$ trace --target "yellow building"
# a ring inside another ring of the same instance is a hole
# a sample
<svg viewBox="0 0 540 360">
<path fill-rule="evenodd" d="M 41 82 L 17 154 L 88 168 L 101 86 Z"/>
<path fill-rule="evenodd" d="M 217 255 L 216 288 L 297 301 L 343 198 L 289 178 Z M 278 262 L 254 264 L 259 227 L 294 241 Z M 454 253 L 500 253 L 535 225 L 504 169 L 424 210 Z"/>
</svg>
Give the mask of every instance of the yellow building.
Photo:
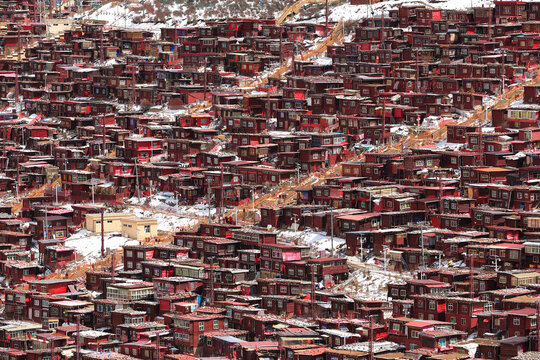
<svg viewBox="0 0 540 360">
<path fill-rule="evenodd" d="M 105 232 L 120 232 L 124 236 L 132 239 L 141 240 L 152 238 L 157 236 L 157 219 L 145 218 L 141 218 L 137 217 L 132 214 L 108 213 L 104 215 L 104 228 Z M 95 232 L 101 232 L 101 214 L 86 214 L 86 221 L 85 226 L 88 231 Z"/>
<path fill-rule="evenodd" d="M 122 232 L 122 220 L 124 219 L 133 217 L 133 214 L 111 213 L 107 213 L 103 215 L 105 224 L 104 228 L 105 232 Z M 101 213 L 90 214 L 86 214 L 86 224 L 85 226 L 88 231 L 95 232 L 101 232 Z"/>
<path fill-rule="evenodd" d="M 130 217 L 122 220 L 122 236 L 138 240 L 143 240 L 148 238 L 152 238 L 157 236 L 157 219 L 147 218 Z"/>
</svg>

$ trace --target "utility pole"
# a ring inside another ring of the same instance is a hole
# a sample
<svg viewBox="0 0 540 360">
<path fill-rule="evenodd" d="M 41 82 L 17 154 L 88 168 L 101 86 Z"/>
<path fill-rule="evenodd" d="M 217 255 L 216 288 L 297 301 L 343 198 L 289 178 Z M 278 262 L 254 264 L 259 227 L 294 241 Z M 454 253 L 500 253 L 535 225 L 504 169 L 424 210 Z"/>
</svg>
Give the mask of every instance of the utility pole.
<svg viewBox="0 0 540 360">
<path fill-rule="evenodd" d="M 385 23 L 384 10 L 383 8 L 381 11 L 381 36 L 380 34 L 381 42 L 381 46 L 384 50 L 385 48 L 385 42 L 384 44 L 385 39 L 384 28 L 385 28 L 384 21 Z"/>
<path fill-rule="evenodd" d="M 17 58 L 19 63 L 21 59 L 21 38 L 20 29 L 20 25 L 17 25 Z"/>
<path fill-rule="evenodd" d="M 210 305 L 214 306 L 214 258 L 212 257 L 210 257 L 210 300 Z"/>
<path fill-rule="evenodd" d="M 474 298 L 474 258 L 471 254 L 470 259 L 470 275 L 469 284 L 470 290 L 469 288 L 470 293 L 470 297 L 471 299 Z"/>
<path fill-rule="evenodd" d="M 425 261 L 425 252 L 424 243 L 423 228 L 423 224 L 420 224 L 420 228 L 421 234 L 420 238 L 421 244 L 421 252 L 422 260 L 421 262 L 422 264 L 421 279 L 424 279 Z"/>
<path fill-rule="evenodd" d="M 103 114 L 102 119 L 102 131 L 103 149 L 103 156 L 106 156 L 106 128 L 105 117 Z"/>
<path fill-rule="evenodd" d="M 315 317 L 315 274 L 316 264 L 312 263 L 311 266 L 311 306 L 312 318 L 314 321 Z"/>
<path fill-rule="evenodd" d="M 502 58 L 502 74 L 501 72 L 502 80 L 502 93 L 504 93 L 505 89 L 505 79 L 506 75 L 505 70 L 505 52 L 504 47 L 502 50 L 501 48 Z"/>
<path fill-rule="evenodd" d="M 489 19 L 488 32 L 488 37 L 489 41 L 492 41 L 492 9 L 490 8 L 488 8 Z"/>
<path fill-rule="evenodd" d="M 55 352 L 54 336 L 53 338 L 54 335 L 51 334 L 51 339 L 50 337 L 51 345 L 51 360 L 55 359 L 56 358 L 55 354 L 56 350 Z"/>
<path fill-rule="evenodd" d="M 48 218 L 47 214 L 48 210 L 48 206 L 49 205 L 45 204 L 45 214 L 44 231 L 44 240 L 47 241 L 48 239 Z"/>
<path fill-rule="evenodd" d="M 329 32 L 328 27 L 329 9 L 329 7 L 328 0 L 326 0 L 325 19 L 325 37 L 327 37 Z"/>
<path fill-rule="evenodd" d="M 331 208 L 330 213 L 330 221 L 331 221 L 330 225 L 331 235 L 331 257 L 335 256 L 334 255 L 334 219 L 333 208 Z"/>
<path fill-rule="evenodd" d="M 255 188 L 252 188 L 252 211 L 254 215 L 255 213 Z M 255 218 L 255 215 L 254 216 Z"/>
<path fill-rule="evenodd" d="M 101 254 L 103 258 L 105 255 L 105 249 L 104 232 L 104 225 L 105 227 L 104 218 L 104 209 L 105 211 L 104 205 L 101 210 Z"/>
<path fill-rule="evenodd" d="M 365 236 L 363 233 L 360 237 L 360 257 L 362 262 L 364 258 L 363 255 L 363 244 L 365 240 Z"/>
<path fill-rule="evenodd" d="M 420 92 L 419 69 L 419 53 L 417 48 L 416 50 L 416 54 L 415 58 L 416 66 L 416 92 L 418 93 Z"/>
<path fill-rule="evenodd" d="M 206 102 L 207 96 L 207 57 L 205 57 L 204 60 L 204 77 L 203 81 L 204 85 L 204 102 Z"/>
<path fill-rule="evenodd" d="M 100 61 L 101 65 L 103 65 L 105 61 L 104 60 L 104 55 L 103 40 L 104 32 L 103 25 L 101 26 L 100 41 Z"/>
<path fill-rule="evenodd" d="M 537 347 L 537 351 L 540 351 L 540 309 L 540 302 L 537 302 L 536 305 L 536 328 L 537 334 L 536 332 Z"/>
<path fill-rule="evenodd" d="M 387 257 L 386 255 L 388 248 L 387 246 L 384 246 L 383 251 L 383 260 L 384 262 L 383 267 L 385 273 L 387 270 Z"/>
<path fill-rule="evenodd" d="M 112 283 L 115 283 L 115 255 L 114 250 L 111 255 L 111 279 Z"/>
<path fill-rule="evenodd" d="M 294 77 L 295 71 L 295 61 L 296 43 L 293 39 L 292 46 L 292 64 L 291 68 L 292 74 Z"/>
<path fill-rule="evenodd" d="M 80 343 L 80 314 L 76 315 L 77 322 L 76 323 L 76 360 L 80 360 L 80 352 L 81 348 Z"/>
<path fill-rule="evenodd" d="M 137 162 L 137 158 L 135 158 L 135 172 L 136 190 L 138 200 L 140 200 L 140 196 L 139 181 L 138 171 Z"/>
<path fill-rule="evenodd" d="M 19 192 L 20 176 L 19 163 L 20 159 L 19 158 L 19 153 L 16 158 L 17 170 L 16 168 L 17 173 L 16 173 L 17 178 L 16 185 L 16 194 L 18 200 L 19 198 Z"/>
<path fill-rule="evenodd" d="M 369 360 L 374 360 L 374 338 L 373 329 L 374 325 L 373 320 L 373 315 L 370 316 L 369 329 Z"/>
<path fill-rule="evenodd" d="M 279 40 L 280 40 L 279 44 L 280 52 L 280 66 L 284 65 L 283 64 L 283 51 L 282 47 L 283 43 L 283 28 L 280 24 L 280 36 Z"/>
<path fill-rule="evenodd" d="M 6 162 L 4 165 L 7 169 L 7 157 L 6 142 L 6 138 L 7 126 L 4 126 L 2 129 L 3 148 L 3 158 L 4 158 Z"/>
<path fill-rule="evenodd" d="M 222 221 L 224 217 L 224 181 L 223 166 L 221 163 L 221 185 L 220 204 L 220 214 Z"/>
<path fill-rule="evenodd" d="M 159 329 L 157 333 L 156 348 L 157 351 L 156 356 L 156 360 L 160 360 L 160 334 Z"/>
<path fill-rule="evenodd" d="M 15 66 L 15 83 L 16 81 L 15 88 L 15 107 L 17 112 L 18 112 L 20 108 L 19 103 L 19 91 L 20 93 L 19 84 L 19 67 L 21 63 L 20 55 L 21 51 L 20 32 L 20 26 L 18 26 L 17 31 L 17 58 L 18 60 L 16 65 Z"/>
<path fill-rule="evenodd" d="M 440 212 L 442 215 L 443 211 L 443 184 L 440 178 L 440 174 L 438 177 L 439 183 L 440 196 L 439 200 Z"/>
<path fill-rule="evenodd" d="M 268 84 L 267 93 L 267 109 L 266 113 L 267 123 L 268 125 L 268 120 L 270 119 L 271 113 L 270 93 L 270 87 Z"/>
<path fill-rule="evenodd" d="M 135 80 L 136 82 L 135 74 L 136 70 L 134 66 L 133 68 L 132 71 L 132 107 L 136 106 L 135 105 Z"/>
<path fill-rule="evenodd" d="M 386 119 L 385 112 L 386 114 L 386 109 L 385 105 L 386 103 L 384 98 L 380 99 L 383 103 L 382 112 L 383 112 L 382 117 L 382 133 L 381 131 L 382 137 L 382 143 L 385 144 L 386 142 L 386 128 L 385 130 L 386 124 Z"/>
<path fill-rule="evenodd" d="M 211 206 L 210 208 L 211 200 L 211 193 L 210 178 L 208 178 L 207 183 L 207 191 L 208 209 L 208 223 L 210 223 L 211 219 Z"/>
</svg>

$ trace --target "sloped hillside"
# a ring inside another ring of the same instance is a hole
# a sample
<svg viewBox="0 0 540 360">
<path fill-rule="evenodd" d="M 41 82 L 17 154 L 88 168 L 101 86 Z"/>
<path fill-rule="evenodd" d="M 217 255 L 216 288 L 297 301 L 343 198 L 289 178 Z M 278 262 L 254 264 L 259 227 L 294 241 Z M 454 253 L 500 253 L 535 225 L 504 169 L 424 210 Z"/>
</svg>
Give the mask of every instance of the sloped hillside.
<svg viewBox="0 0 540 360">
<path fill-rule="evenodd" d="M 274 18 L 285 7 L 295 0 L 190 0 L 135 0 L 121 1 L 115 0 L 106 3 L 98 9 L 91 10 L 81 15 L 82 19 L 104 20 L 113 26 L 133 28 L 154 29 L 165 26 L 182 26 L 199 24 L 205 20 L 212 20 L 228 18 L 241 18 L 245 17 L 260 18 Z"/>
</svg>

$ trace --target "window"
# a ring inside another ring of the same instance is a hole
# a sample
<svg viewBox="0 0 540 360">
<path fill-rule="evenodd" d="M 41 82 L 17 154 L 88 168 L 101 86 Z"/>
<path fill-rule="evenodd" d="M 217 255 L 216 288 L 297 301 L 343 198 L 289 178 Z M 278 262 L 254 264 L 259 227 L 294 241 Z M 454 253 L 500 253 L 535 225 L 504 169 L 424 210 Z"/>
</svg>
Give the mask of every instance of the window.
<svg viewBox="0 0 540 360">
<path fill-rule="evenodd" d="M 411 333 L 411 337 L 414 338 L 418 338 L 419 336 L 419 332 L 416 330 L 412 330 Z"/>
<path fill-rule="evenodd" d="M 146 233 L 150 233 L 150 225 L 145 225 L 144 228 L 144 232 Z"/>
<path fill-rule="evenodd" d="M 520 318 L 514 318 L 513 321 L 513 325 L 519 326 L 520 324 Z"/>
<path fill-rule="evenodd" d="M 204 331 L 204 322 L 202 321 L 198 323 L 198 327 L 199 331 Z"/>
</svg>

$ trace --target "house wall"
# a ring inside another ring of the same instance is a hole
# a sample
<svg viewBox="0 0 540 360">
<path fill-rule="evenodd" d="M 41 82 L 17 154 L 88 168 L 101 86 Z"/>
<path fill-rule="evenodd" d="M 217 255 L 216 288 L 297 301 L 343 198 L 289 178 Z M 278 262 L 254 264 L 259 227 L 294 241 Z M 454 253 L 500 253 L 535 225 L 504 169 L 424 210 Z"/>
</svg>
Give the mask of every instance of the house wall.
<svg viewBox="0 0 540 360">
<path fill-rule="evenodd" d="M 129 214 L 120 214 L 110 215 L 104 214 L 105 229 L 104 227 L 105 232 L 120 232 L 122 229 L 122 220 L 133 215 Z M 94 232 L 101 232 L 101 214 L 87 214 L 85 221 L 85 226 L 87 230 Z"/>
<path fill-rule="evenodd" d="M 121 231 L 123 236 L 133 239 L 140 240 L 157 236 L 157 219 L 132 219 L 123 219 Z"/>
</svg>

